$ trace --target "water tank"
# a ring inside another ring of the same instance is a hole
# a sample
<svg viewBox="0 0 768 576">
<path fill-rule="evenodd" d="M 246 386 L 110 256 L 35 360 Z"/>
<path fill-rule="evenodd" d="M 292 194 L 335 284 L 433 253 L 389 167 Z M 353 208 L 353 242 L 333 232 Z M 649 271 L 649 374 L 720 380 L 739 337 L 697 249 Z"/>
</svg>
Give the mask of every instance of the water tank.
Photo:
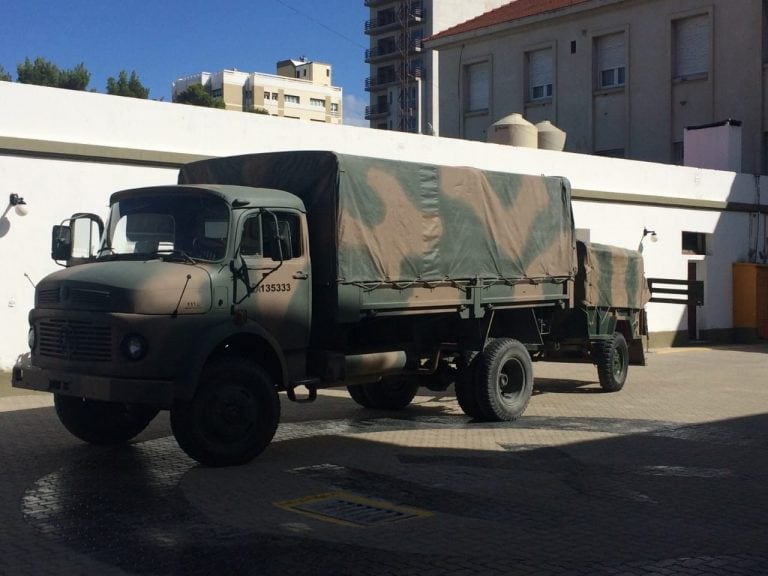
<svg viewBox="0 0 768 576">
<path fill-rule="evenodd" d="M 535 126 L 538 132 L 538 147 L 541 149 L 548 150 L 561 151 L 564 149 L 566 138 L 566 133 L 558 128 L 549 121 L 543 121 L 536 124 Z"/>
<path fill-rule="evenodd" d="M 524 119 L 522 115 L 518 113 L 514 113 L 499 120 L 490 127 L 487 134 L 487 141 L 493 143 L 532 148 L 537 148 L 538 142 L 538 132 L 535 126 Z"/>
</svg>

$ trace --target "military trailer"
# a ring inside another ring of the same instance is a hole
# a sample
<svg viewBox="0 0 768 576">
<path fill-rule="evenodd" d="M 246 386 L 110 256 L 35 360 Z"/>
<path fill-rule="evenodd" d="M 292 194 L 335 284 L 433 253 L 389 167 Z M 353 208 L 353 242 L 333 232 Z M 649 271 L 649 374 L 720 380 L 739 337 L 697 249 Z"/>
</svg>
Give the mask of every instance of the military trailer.
<svg viewBox="0 0 768 576">
<path fill-rule="evenodd" d="M 612 392 L 623 388 L 629 364 L 644 364 L 642 335 L 646 333 L 643 309 L 648 297 L 640 255 L 633 251 L 575 241 L 569 182 L 562 178 L 482 171 L 478 169 L 383 160 L 318 151 L 292 151 L 207 160 L 183 166 L 177 184 L 114 192 L 106 225 L 94 214 L 78 214 L 52 231 L 52 258 L 67 265 L 38 283 L 28 336 L 31 350 L 13 369 L 13 386 L 53 392 L 57 416 L 72 434 L 90 443 L 125 443 L 144 429 L 159 410 L 169 409 L 173 433 L 182 449 L 201 463 L 214 466 L 247 463 L 271 442 L 280 418 L 279 390 L 298 402 L 315 400 L 319 388 L 345 386 L 358 405 L 377 410 L 403 410 L 422 387 L 442 391 L 453 385 L 462 411 L 476 420 L 509 421 L 523 415 L 533 390 L 532 360 L 594 362 L 602 389 Z"/>
</svg>

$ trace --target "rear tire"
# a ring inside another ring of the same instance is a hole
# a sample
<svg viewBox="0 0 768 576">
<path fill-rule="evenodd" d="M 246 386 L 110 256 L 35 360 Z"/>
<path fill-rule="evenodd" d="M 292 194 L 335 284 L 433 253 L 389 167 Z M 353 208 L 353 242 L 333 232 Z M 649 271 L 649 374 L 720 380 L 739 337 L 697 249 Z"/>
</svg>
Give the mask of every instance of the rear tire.
<svg viewBox="0 0 768 576">
<path fill-rule="evenodd" d="M 351 398 L 358 404 L 364 407 L 369 408 L 373 408 L 371 403 L 366 394 L 365 387 L 367 385 L 361 384 L 357 385 L 346 386 Z"/>
<path fill-rule="evenodd" d="M 213 362 L 204 369 L 196 394 L 192 400 L 174 404 L 171 413 L 171 426 L 178 444 L 189 456 L 203 464 L 216 467 L 245 464 L 257 456 L 268 446 L 275 434 L 280 416 L 280 404 L 276 388 L 269 375 L 258 364 L 239 358 L 228 358 Z"/>
<path fill-rule="evenodd" d="M 145 405 L 136 405 L 85 399 L 78 397 L 58 394 L 54 394 L 54 404 L 56 413 L 60 421 L 69 432 L 78 438 L 86 442 L 98 445 L 108 445 L 121 444 L 127 442 L 144 430 L 158 413 L 158 409 Z"/>
<path fill-rule="evenodd" d="M 471 418 L 478 419 L 482 418 L 482 414 L 477 399 L 475 383 L 475 375 L 478 362 L 480 355 L 475 352 L 465 351 L 457 360 L 457 374 L 454 386 L 455 393 L 457 401 L 464 414 Z"/>
<path fill-rule="evenodd" d="M 349 386 L 347 387 L 351 397 L 359 404 L 367 408 L 383 410 L 401 410 L 410 404 L 416 395 L 419 388 L 419 383 L 416 377 L 408 375 L 398 375 L 396 376 L 385 377 L 380 381 L 371 383 Z"/>
<path fill-rule="evenodd" d="M 491 421 L 511 421 L 520 417 L 526 409 L 533 390 L 533 372 L 531 359 L 527 350 L 519 341 L 508 338 L 499 338 L 488 344 L 477 360 L 478 363 L 474 379 L 478 407 L 482 418 Z"/>
<path fill-rule="evenodd" d="M 628 347 L 624 336 L 617 331 L 609 340 L 596 341 L 592 343 L 592 354 L 597 368 L 600 385 L 605 392 L 615 392 L 621 390 L 625 384 L 628 372 Z"/>
</svg>

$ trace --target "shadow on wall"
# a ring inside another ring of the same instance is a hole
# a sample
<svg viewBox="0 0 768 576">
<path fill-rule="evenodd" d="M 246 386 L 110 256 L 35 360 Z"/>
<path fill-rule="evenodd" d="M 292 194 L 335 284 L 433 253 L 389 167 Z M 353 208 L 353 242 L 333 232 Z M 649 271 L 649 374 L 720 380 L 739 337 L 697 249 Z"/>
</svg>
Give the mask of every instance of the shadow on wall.
<svg viewBox="0 0 768 576">
<path fill-rule="evenodd" d="M 676 332 L 651 333 L 651 346 L 684 346 L 694 344 L 753 343 L 766 342 L 760 339 L 761 322 L 768 322 L 768 295 L 763 299 L 762 310 L 755 309 L 759 302 L 734 301 L 734 293 L 738 297 L 745 292 L 734 286 L 732 267 L 735 262 L 748 262 L 759 264 L 768 262 L 768 193 L 761 191 L 761 177 L 747 174 L 735 174 L 724 208 L 690 208 L 689 210 L 717 211 L 714 227 L 709 224 L 702 224 L 706 219 L 687 221 L 681 217 L 678 226 L 665 232 L 680 235 L 672 240 L 677 254 L 682 254 L 681 265 L 675 276 L 677 280 L 697 280 L 703 282 L 704 305 L 688 307 L 684 304 L 654 304 L 660 306 L 678 308 L 681 312 Z M 751 308 L 750 316 L 755 319 L 752 326 L 737 326 L 734 320 L 733 305 Z M 678 257 L 675 253 L 666 256 L 660 254 L 656 257 Z M 676 286 L 682 290 L 686 286 Z"/>
</svg>

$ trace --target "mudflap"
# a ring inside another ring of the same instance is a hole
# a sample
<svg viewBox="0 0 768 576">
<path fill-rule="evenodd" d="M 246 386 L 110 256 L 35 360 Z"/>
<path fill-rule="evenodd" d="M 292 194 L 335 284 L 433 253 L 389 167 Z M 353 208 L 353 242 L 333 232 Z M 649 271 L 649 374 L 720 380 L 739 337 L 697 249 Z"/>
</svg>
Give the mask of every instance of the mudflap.
<svg viewBox="0 0 768 576">
<path fill-rule="evenodd" d="M 629 365 L 646 366 L 646 361 L 645 352 L 642 338 L 637 338 L 631 340 L 628 344 L 628 357 Z"/>
</svg>

